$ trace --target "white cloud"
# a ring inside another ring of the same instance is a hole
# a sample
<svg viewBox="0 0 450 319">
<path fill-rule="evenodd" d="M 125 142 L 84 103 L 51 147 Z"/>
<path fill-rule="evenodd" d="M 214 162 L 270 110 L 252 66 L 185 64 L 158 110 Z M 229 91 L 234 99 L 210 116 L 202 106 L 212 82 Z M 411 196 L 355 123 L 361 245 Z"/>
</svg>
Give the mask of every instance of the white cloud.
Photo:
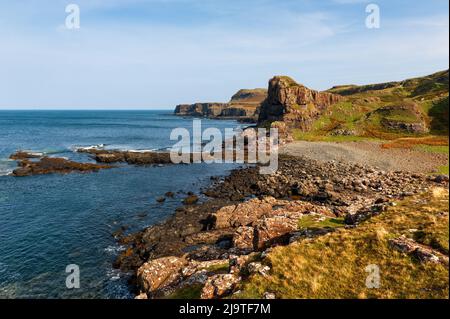
<svg viewBox="0 0 450 319">
<path fill-rule="evenodd" d="M 226 101 L 238 88 L 266 86 L 267 80 L 275 74 L 288 74 L 315 88 L 324 89 L 332 85 L 349 82 L 367 83 L 401 78 L 414 72 L 427 73 L 444 67 L 448 57 L 448 17 L 447 27 L 433 17 L 423 17 L 422 23 L 410 26 L 407 20 L 383 21 L 383 27 L 376 31 L 363 28 L 364 18 L 359 28 L 337 14 L 323 11 L 297 11 L 263 2 L 259 8 L 248 8 L 241 4 L 228 7 L 228 12 L 222 11 L 220 6 L 208 5 L 201 10 L 222 12 L 224 17 L 199 23 L 174 25 L 145 21 L 131 23 L 117 22 L 113 19 L 96 23 L 84 23 L 79 31 L 71 31 L 58 27 L 64 20 L 50 16 L 53 23 L 34 28 L 36 7 L 24 9 L 31 24 L 22 23 L 25 19 L 0 21 L 0 39 L 2 46 L 0 53 L 0 88 L 0 106 L 74 106 L 119 107 L 134 106 L 171 107 L 176 104 L 198 101 Z M 89 2 L 89 7 L 81 10 L 98 10 L 105 5 L 119 7 L 125 5 L 123 0 Z M 181 2 L 186 0 L 152 0 Z M 197 6 L 205 2 L 195 0 Z M 144 0 L 133 0 L 137 3 Z"/>
</svg>

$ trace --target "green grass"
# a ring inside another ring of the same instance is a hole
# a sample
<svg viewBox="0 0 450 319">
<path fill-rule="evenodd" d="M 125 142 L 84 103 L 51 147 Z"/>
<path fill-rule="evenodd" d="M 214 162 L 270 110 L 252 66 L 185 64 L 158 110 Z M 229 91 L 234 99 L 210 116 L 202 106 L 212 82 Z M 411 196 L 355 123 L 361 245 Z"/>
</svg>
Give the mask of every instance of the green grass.
<svg viewBox="0 0 450 319">
<path fill-rule="evenodd" d="M 445 165 L 443 166 L 439 166 L 437 169 L 437 173 L 440 174 L 449 175 L 449 165 Z"/>
<path fill-rule="evenodd" d="M 298 224 L 298 229 L 313 228 L 336 228 L 345 226 L 343 218 L 327 218 L 323 219 L 323 217 L 318 215 L 307 215 L 299 219 Z"/>
<path fill-rule="evenodd" d="M 360 136 L 355 136 L 349 135 L 351 136 L 337 135 L 322 135 L 316 132 L 303 132 L 299 130 L 293 129 L 293 136 L 295 140 L 308 141 L 312 141 L 335 142 L 347 142 L 370 141 L 382 141 L 379 139 L 370 137 Z"/>
<path fill-rule="evenodd" d="M 445 154 L 449 155 L 449 146 L 441 146 L 423 145 L 418 145 L 413 148 L 415 149 L 426 152 L 430 153 Z"/>
<path fill-rule="evenodd" d="M 440 134 L 447 135 L 449 131 L 449 96 L 441 99 L 437 101 L 430 102 L 430 107 L 428 113 L 431 119 L 430 124 L 432 133 L 436 134 Z"/>
<path fill-rule="evenodd" d="M 203 290 L 203 285 L 201 284 L 196 284 L 191 286 L 187 286 L 176 291 L 170 295 L 165 298 L 167 299 L 200 299 L 202 288 Z"/>
<path fill-rule="evenodd" d="M 345 100 L 330 106 L 326 112 L 313 122 L 311 130 L 306 133 L 294 132 L 294 138 L 298 140 L 317 141 L 357 141 L 360 136 L 389 140 L 404 137 L 410 137 L 423 136 L 405 131 L 390 130 L 388 126 L 384 126 L 387 120 L 391 121 L 409 123 L 418 123 L 423 121 L 429 125 L 432 134 L 442 135 L 447 133 L 449 124 L 448 108 L 448 69 L 428 76 L 400 81 L 362 86 L 346 85 L 333 88 L 327 91 L 345 96 Z M 335 129 L 344 129 L 353 131 L 357 137 L 329 137 Z M 400 109 L 377 110 L 384 107 L 397 105 L 402 106 L 417 104 L 419 108 L 414 107 L 410 110 Z M 419 116 L 417 111 L 424 114 Z"/>
<path fill-rule="evenodd" d="M 211 272 L 217 273 L 226 272 L 224 273 L 228 272 L 229 266 L 229 262 L 227 261 L 221 264 L 213 265 L 206 268 L 205 269 L 206 271 Z"/>
<path fill-rule="evenodd" d="M 444 154 L 449 155 L 449 146 L 438 146 L 422 145 L 418 145 L 414 147 L 415 149 L 420 150 L 426 152 L 440 154 Z M 449 175 L 449 164 L 437 167 L 437 171 L 436 174 L 440 174 Z"/>
<path fill-rule="evenodd" d="M 389 245 L 389 240 L 404 235 L 444 252 L 448 252 L 449 224 L 448 189 L 436 188 L 426 193 L 405 199 L 384 213 L 365 222 L 353 229 L 340 228 L 329 235 L 306 241 L 295 242 L 287 246 L 274 248 L 263 262 L 271 265 L 271 271 L 266 277 L 255 274 L 246 279 L 238 288 L 241 292 L 239 298 L 261 298 L 265 291 L 273 292 L 277 298 L 309 298 L 314 299 L 333 298 L 392 298 L 410 299 L 449 298 L 449 270 L 445 265 L 433 263 L 420 263 L 414 257 L 395 250 Z M 381 284 L 379 288 L 373 289 L 366 287 L 368 273 L 365 268 L 369 265 L 376 265 L 380 268 Z"/>
</svg>

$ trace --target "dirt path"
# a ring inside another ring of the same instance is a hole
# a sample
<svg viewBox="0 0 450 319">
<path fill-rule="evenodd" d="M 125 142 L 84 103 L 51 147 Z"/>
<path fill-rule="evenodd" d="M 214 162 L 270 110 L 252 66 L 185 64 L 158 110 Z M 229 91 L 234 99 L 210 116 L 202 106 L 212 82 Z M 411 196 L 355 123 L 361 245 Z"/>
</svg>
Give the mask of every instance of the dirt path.
<svg viewBox="0 0 450 319">
<path fill-rule="evenodd" d="M 400 170 L 414 172 L 429 173 L 435 171 L 437 167 L 447 165 L 448 161 L 448 156 L 444 154 L 436 154 L 410 149 L 382 149 L 379 142 L 344 142 L 340 143 L 326 142 L 316 142 L 296 141 L 284 146 L 281 150 L 281 154 L 287 154 L 297 156 L 303 155 L 317 160 L 326 161 L 336 161 L 361 164 L 362 165 L 369 165 L 384 170 L 390 170 L 395 171 Z"/>
</svg>

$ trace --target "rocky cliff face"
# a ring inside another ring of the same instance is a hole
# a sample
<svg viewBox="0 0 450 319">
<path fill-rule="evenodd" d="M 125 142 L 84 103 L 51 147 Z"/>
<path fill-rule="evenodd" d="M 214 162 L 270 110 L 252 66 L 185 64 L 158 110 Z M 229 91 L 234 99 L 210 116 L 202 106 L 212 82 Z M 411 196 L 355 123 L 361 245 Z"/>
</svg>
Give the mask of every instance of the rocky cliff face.
<svg viewBox="0 0 450 319">
<path fill-rule="evenodd" d="M 285 76 L 276 76 L 269 81 L 268 97 L 262 104 L 260 110 L 258 123 L 262 125 L 269 122 L 282 121 L 290 128 L 298 128 L 306 131 L 310 128 L 314 120 L 318 118 L 330 105 L 340 102 L 344 98 L 339 95 L 312 90 L 296 82 L 290 78 Z"/>
<path fill-rule="evenodd" d="M 227 103 L 197 103 L 193 104 L 185 104 L 177 105 L 175 111 L 175 115 L 186 116 L 209 117 L 215 117 L 220 116 L 223 110 L 227 107 Z"/>
<path fill-rule="evenodd" d="M 263 89 L 244 89 L 237 92 L 228 103 L 205 103 L 185 104 L 177 105 L 174 114 L 182 116 L 190 116 L 214 118 L 229 118 L 244 119 L 256 121 L 258 117 L 258 112 L 260 104 L 267 98 L 267 90 Z"/>
</svg>

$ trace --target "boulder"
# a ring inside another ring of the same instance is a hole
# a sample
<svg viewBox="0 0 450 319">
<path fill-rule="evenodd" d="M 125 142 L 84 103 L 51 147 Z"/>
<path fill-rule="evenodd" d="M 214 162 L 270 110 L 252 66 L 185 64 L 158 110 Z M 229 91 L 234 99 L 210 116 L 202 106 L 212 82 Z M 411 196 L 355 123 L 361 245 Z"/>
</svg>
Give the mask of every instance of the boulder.
<svg viewBox="0 0 450 319">
<path fill-rule="evenodd" d="M 184 199 L 183 202 L 186 205 L 193 205 L 197 203 L 199 199 L 198 196 L 194 195 L 190 195 Z"/>
<path fill-rule="evenodd" d="M 248 272 L 251 274 L 259 274 L 265 277 L 268 276 L 268 272 L 270 271 L 270 267 L 266 265 L 264 265 L 258 262 L 252 262 L 247 265 Z"/>
<path fill-rule="evenodd" d="M 222 208 L 216 212 L 210 215 L 209 219 L 213 220 L 213 227 L 217 229 L 224 228 L 244 226 L 248 225 L 265 215 L 269 215 L 272 211 L 272 205 L 277 201 L 272 197 L 267 197 L 262 200 L 258 199 L 252 199 L 244 203 L 236 205 L 228 206 Z"/>
<path fill-rule="evenodd" d="M 170 256 L 152 260 L 142 265 L 137 272 L 137 278 L 139 286 L 143 291 L 150 295 L 155 294 L 159 290 L 175 284 L 181 279 L 181 270 L 186 264 L 186 260 L 178 257 Z"/>
<path fill-rule="evenodd" d="M 165 202 L 166 198 L 164 197 L 159 197 L 155 200 L 159 203 L 161 203 Z"/>
<path fill-rule="evenodd" d="M 268 247 L 280 244 L 287 244 L 289 241 L 290 233 L 298 229 L 298 220 L 294 219 L 284 216 L 273 216 L 275 217 L 266 218 L 256 224 L 255 228 L 254 237 L 254 250 L 263 250 Z"/>
<path fill-rule="evenodd" d="M 201 295 L 201 299 L 213 299 L 225 297 L 227 295 L 231 294 L 233 290 L 236 285 L 241 279 L 233 274 L 220 274 L 212 276 L 208 279 L 205 285 L 202 290 Z"/>
<path fill-rule="evenodd" d="M 413 240 L 406 237 L 407 236 L 402 235 L 401 237 L 394 239 L 388 240 L 391 247 L 401 252 L 412 256 L 418 259 L 419 261 L 424 262 L 441 263 L 447 266 L 449 265 L 449 258 L 441 253 L 432 249 L 432 248 L 426 246 L 418 243 Z"/>
<path fill-rule="evenodd" d="M 232 244 L 232 246 L 244 252 L 251 252 L 253 249 L 254 232 L 254 228 L 250 226 L 241 226 L 236 229 L 236 230 L 233 235 Z"/>
</svg>

